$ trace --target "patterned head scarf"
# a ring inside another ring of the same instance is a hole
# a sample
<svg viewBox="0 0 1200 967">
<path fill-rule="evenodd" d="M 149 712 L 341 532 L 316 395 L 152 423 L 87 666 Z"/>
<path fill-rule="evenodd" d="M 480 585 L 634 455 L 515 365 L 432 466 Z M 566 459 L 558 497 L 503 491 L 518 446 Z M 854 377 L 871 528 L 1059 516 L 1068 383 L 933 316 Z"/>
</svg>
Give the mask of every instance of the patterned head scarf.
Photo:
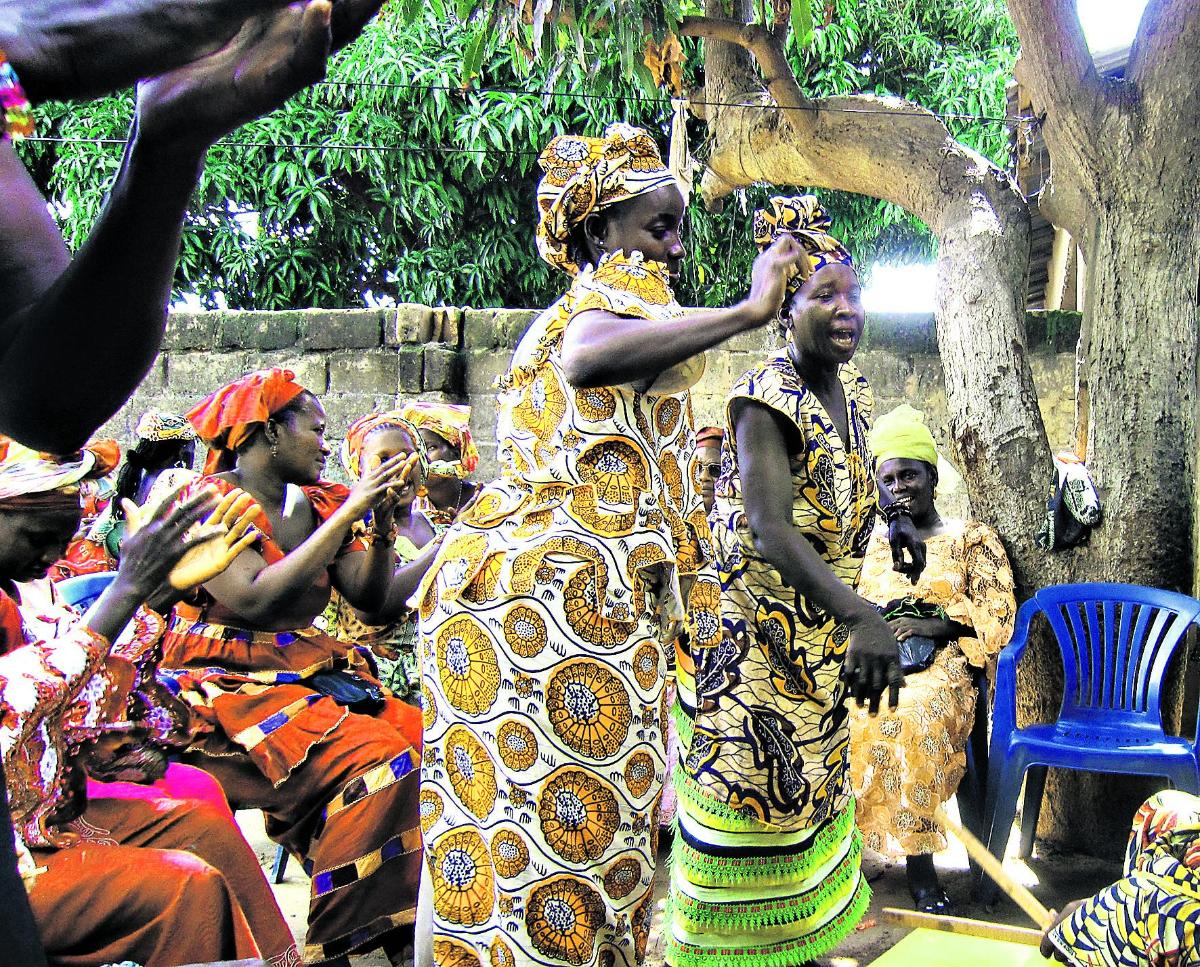
<svg viewBox="0 0 1200 967">
<path fill-rule="evenodd" d="M 784 234 L 791 234 L 802 246 L 807 256 L 807 266 L 798 268 L 788 281 L 787 292 L 789 299 L 813 273 L 832 263 L 840 263 L 853 267 L 853 261 L 849 251 L 836 239 L 829 234 L 831 219 L 814 195 L 776 196 L 771 198 L 771 210 L 759 209 L 754 213 L 752 228 L 755 242 L 761 253 Z"/>
<path fill-rule="evenodd" d="M 414 424 L 402 416 L 398 410 L 367 414 L 355 421 L 347 430 L 341 446 L 340 455 L 343 466 L 350 477 L 358 479 L 362 476 L 361 457 L 367 438 L 378 429 L 399 429 L 405 432 L 413 442 L 422 473 L 427 472 L 429 465 L 428 456 L 423 438 Z"/>
<path fill-rule="evenodd" d="M 427 429 L 443 437 L 460 450 L 460 459 L 456 461 L 433 461 L 428 464 L 427 471 L 430 476 L 448 476 L 463 479 L 475 470 L 478 463 L 478 453 L 469 427 L 470 407 L 462 405 L 420 401 L 405 403 L 399 410 L 401 416 L 419 429 Z"/>
<path fill-rule="evenodd" d="M 101 477 L 113 470 L 119 458 L 119 449 L 113 440 L 96 441 L 77 453 L 61 457 L 35 451 L 6 436 L 0 436 L 0 510 L 38 510 L 51 511 L 81 509 L 80 483 Z"/>
<path fill-rule="evenodd" d="M 186 417 L 165 411 L 149 410 L 141 416 L 134 432 L 139 440 L 149 442 L 190 441 L 196 439 L 196 434 Z"/>
<path fill-rule="evenodd" d="M 209 448 L 204 470 L 207 475 L 233 468 L 236 449 L 248 439 L 256 429 L 305 390 L 295 381 L 295 374 L 288 369 L 272 368 L 250 373 L 216 391 L 185 415 L 198 436 Z"/>
<path fill-rule="evenodd" d="M 919 460 L 936 467 L 938 462 L 938 454 L 933 435 L 924 422 L 923 413 L 906 404 L 902 404 L 890 412 L 878 417 L 869 435 L 870 447 L 878 465 L 892 459 L 910 459 Z"/>
<path fill-rule="evenodd" d="M 545 173 L 539 184 L 537 196 L 539 221 L 536 227 L 537 246 L 541 258 L 574 276 L 581 268 L 571 257 L 570 240 L 573 229 L 592 213 L 676 182 L 675 178 L 664 163 L 655 142 L 645 130 L 621 122 L 607 127 L 603 139 L 574 135 L 561 135 L 554 137 L 539 157 L 539 163 Z"/>
</svg>

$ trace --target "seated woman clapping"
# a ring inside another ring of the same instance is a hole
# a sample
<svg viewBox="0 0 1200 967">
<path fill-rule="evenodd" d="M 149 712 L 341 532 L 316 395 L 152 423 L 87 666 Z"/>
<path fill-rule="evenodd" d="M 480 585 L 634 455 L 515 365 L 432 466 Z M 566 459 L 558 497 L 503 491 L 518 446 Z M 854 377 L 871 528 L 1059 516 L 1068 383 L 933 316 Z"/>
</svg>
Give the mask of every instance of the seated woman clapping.
<svg viewBox="0 0 1200 967">
<path fill-rule="evenodd" d="M 269 836 L 303 859 L 312 879 L 305 962 L 328 962 L 381 945 L 400 958 L 415 905 L 420 860 L 417 776 L 421 730 L 420 711 L 388 695 L 377 680 L 370 651 L 332 638 L 312 626 L 336 588 L 351 605 L 370 611 L 415 589 L 416 578 L 395 567 L 389 489 L 400 481 L 409 459 L 400 454 L 363 473 L 352 489 L 320 480 L 329 450 L 324 441 L 325 412 L 317 398 L 298 384 L 287 369 L 255 371 L 218 391 L 190 411 L 187 418 L 210 449 L 205 476 L 191 486 L 209 486 L 224 494 L 236 486 L 251 494 L 263 509 L 256 521 L 260 541 L 191 600 L 176 606 L 164 644 L 163 673 L 200 723 L 187 758 L 216 776 L 234 805 L 265 811 Z M 371 512 L 371 525 L 358 535 L 351 526 Z"/>
<path fill-rule="evenodd" d="M 934 818 L 934 811 L 954 794 L 965 771 L 965 746 L 974 721 L 977 696 L 972 669 L 983 669 L 1011 637 L 1016 608 L 1011 569 L 998 535 L 984 523 L 940 517 L 935 501 L 939 477 L 937 448 L 920 412 L 905 404 L 878 419 L 870 437 L 878 481 L 907 506 L 926 549 L 926 567 L 916 582 L 896 571 L 885 531 L 877 528 L 867 548 L 859 594 L 880 606 L 909 660 L 898 708 L 873 717 L 851 707 L 851 779 L 858 802 L 857 821 L 868 847 L 892 856 L 906 856 L 909 887 L 917 910 L 948 913 L 951 904 L 938 880 L 932 854 L 947 848 L 944 832 Z"/>
</svg>

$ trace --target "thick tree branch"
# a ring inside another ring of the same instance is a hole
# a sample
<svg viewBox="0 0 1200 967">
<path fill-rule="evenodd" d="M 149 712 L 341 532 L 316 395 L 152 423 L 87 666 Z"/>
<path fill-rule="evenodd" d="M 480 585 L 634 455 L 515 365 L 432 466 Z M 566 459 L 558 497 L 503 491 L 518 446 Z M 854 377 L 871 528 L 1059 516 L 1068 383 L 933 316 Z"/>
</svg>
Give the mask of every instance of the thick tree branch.
<svg viewBox="0 0 1200 967">
<path fill-rule="evenodd" d="M 788 123 L 794 127 L 802 127 L 807 121 L 806 115 L 813 113 L 813 103 L 802 91 L 778 39 L 763 25 L 718 18 L 689 16 L 682 19 L 680 31 L 682 35 L 733 44 L 749 51 L 756 59 L 764 75 L 766 88 L 780 108 L 784 109 Z"/>
<path fill-rule="evenodd" d="M 1140 106 L 1157 110 L 1159 117 L 1147 120 L 1163 124 L 1164 130 L 1173 126 L 1180 137 L 1195 137 L 1195 115 L 1200 107 L 1200 88 L 1195 81 L 1195 74 L 1200 62 L 1200 6 L 1193 0 L 1151 0 L 1144 11 L 1125 76 L 1138 90 Z"/>
<path fill-rule="evenodd" d="M 1075 106 L 1097 97 L 1100 87 L 1099 78 L 1076 11 L 1075 0 L 1008 0 L 1008 7 L 1020 40 L 1022 56 L 1037 76 L 1038 86 L 1054 101 Z"/>
<path fill-rule="evenodd" d="M 1068 180 L 1082 184 L 1093 184 L 1102 165 L 1098 157 L 1103 148 L 1101 133 L 1109 122 L 1116 122 L 1115 114 L 1107 99 L 1075 10 L 1075 0 L 1008 0 L 1008 6 L 1021 43 L 1021 53 L 1017 68 L 1017 79 L 1026 90 L 1037 113 L 1047 115 L 1043 134 L 1057 166 L 1056 175 L 1061 182 Z"/>
</svg>

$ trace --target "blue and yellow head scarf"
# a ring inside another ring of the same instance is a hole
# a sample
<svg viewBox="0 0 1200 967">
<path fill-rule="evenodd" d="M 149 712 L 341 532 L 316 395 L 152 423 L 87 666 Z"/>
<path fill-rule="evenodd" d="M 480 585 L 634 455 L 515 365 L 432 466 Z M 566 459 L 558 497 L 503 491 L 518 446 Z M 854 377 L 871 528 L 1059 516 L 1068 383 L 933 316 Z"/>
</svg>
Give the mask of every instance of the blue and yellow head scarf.
<svg viewBox="0 0 1200 967">
<path fill-rule="evenodd" d="M 832 220 L 814 195 L 807 194 L 796 196 L 775 196 L 770 199 L 771 209 L 757 209 L 753 217 L 752 228 L 755 242 L 761 252 L 774 243 L 781 235 L 790 234 L 801 244 L 807 256 L 807 265 L 799 265 L 788 283 L 787 292 L 789 297 L 814 273 L 829 264 L 840 263 L 853 267 L 853 257 L 841 242 L 828 233 Z"/>
</svg>

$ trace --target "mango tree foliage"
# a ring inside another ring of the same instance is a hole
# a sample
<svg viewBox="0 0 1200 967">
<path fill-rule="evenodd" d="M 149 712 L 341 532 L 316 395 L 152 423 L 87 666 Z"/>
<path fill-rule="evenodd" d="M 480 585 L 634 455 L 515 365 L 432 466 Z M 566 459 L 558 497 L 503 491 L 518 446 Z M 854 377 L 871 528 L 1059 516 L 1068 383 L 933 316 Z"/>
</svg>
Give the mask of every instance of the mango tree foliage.
<svg viewBox="0 0 1200 967">
<path fill-rule="evenodd" d="M 387 300 L 479 306 L 547 304 L 563 284 L 534 254 L 532 227 L 538 152 L 555 132 L 598 131 L 616 119 L 650 127 L 664 146 L 668 141 L 672 68 L 683 91 L 695 90 L 704 78 L 698 43 L 673 33 L 684 7 L 609 1 L 533 5 L 395 2 L 330 69 L 328 80 L 213 148 L 188 220 L 177 278 L 177 293 L 195 293 L 205 305 L 264 309 L 350 306 Z M 807 43 L 789 39 L 789 56 L 815 92 L 887 91 L 902 94 L 942 112 L 1000 114 L 1013 51 L 1012 31 L 998 4 L 980 0 L 963 3 L 836 0 L 814 10 Z M 74 246 L 85 238 L 115 172 L 132 112 L 132 96 L 128 94 L 83 104 L 50 106 L 39 112 L 39 135 L 67 140 L 28 144 L 23 151 Z M 724 305 L 744 291 L 752 255 L 747 228 L 752 207 L 783 187 L 740 189 L 720 214 L 693 206 L 681 300 L 695 304 Z M 924 226 L 895 206 L 859 195 L 824 193 L 838 231 L 861 260 L 927 258 L 933 244 Z M 952 121 L 960 135 L 998 161 L 1007 149 L 1004 125 Z M 668 43 L 682 61 L 666 65 L 661 88 L 647 65 L 647 54 Z M 705 125 L 694 118 L 688 125 L 692 150 L 702 160 L 706 153 Z M 772 21 L 796 11 L 772 6 L 762 13 Z"/>
</svg>

